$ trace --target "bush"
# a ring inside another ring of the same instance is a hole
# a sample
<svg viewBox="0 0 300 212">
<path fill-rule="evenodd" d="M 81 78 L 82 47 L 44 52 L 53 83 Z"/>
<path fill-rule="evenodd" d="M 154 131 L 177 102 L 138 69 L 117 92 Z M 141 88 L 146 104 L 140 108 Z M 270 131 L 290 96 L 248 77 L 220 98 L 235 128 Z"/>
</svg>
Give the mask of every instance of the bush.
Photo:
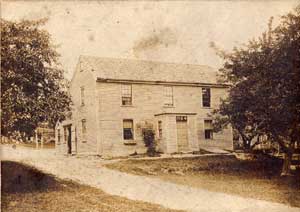
<svg viewBox="0 0 300 212">
<path fill-rule="evenodd" d="M 147 148 L 147 155 L 151 157 L 157 155 L 156 149 L 155 132 L 153 128 L 153 125 L 149 122 L 145 121 L 145 122 L 138 124 L 138 127 L 141 131 L 144 143 Z"/>
<path fill-rule="evenodd" d="M 146 147 L 147 147 L 147 155 L 150 156 L 155 156 L 156 152 L 156 144 L 154 134 L 155 136 L 153 129 L 148 128 L 144 128 L 142 131 L 143 135 L 143 139 Z"/>
</svg>

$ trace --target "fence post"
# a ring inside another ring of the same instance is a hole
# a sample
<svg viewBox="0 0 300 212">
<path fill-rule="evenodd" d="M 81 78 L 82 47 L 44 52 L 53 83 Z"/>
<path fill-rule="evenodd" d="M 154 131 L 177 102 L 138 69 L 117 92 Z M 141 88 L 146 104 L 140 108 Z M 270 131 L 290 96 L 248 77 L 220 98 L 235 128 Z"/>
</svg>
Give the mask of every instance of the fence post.
<svg viewBox="0 0 300 212">
<path fill-rule="evenodd" d="M 78 143 L 77 132 L 77 128 L 75 125 L 75 145 L 76 155 L 77 153 L 78 144 L 77 141 Z"/>
<path fill-rule="evenodd" d="M 38 149 L 38 134 L 36 129 L 35 131 L 35 137 L 36 149 Z"/>
<path fill-rule="evenodd" d="M 44 141 L 44 136 L 42 134 L 41 139 L 41 149 L 43 149 Z"/>
</svg>

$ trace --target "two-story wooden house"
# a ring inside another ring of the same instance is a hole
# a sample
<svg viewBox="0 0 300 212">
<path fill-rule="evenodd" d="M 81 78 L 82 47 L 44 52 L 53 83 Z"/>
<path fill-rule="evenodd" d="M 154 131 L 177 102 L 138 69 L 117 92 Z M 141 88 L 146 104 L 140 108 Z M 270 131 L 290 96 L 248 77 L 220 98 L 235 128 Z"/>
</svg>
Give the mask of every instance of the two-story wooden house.
<svg viewBox="0 0 300 212">
<path fill-rule="evenodd" d="M 71 82 L 70 91 L 73 102 L 72 113 L 66 121 L 56 124 L 56 148 L 63 153 L 83 153 L 114 156 L 119 155 L 127 155 L 136 152 L 141 153 L 146 151 L 139 125 L 145 122 L 151 122 L 155 128 L 159 151 L 167 153 L 197 151 L 202 147 L 216 147 L 226 149 L 232 149 L 232 129 L 228 128 L 219 133 L 212 133 L 212 121 L 208 115 L 212 109 L 218 106 L 221 98 L 226 96 L 228 86 L 217 83 L 217 71 L 211 67 L 198 65 L 167 63 L 136 60 L 104 58 L 81 56 Z"/>
</svg>

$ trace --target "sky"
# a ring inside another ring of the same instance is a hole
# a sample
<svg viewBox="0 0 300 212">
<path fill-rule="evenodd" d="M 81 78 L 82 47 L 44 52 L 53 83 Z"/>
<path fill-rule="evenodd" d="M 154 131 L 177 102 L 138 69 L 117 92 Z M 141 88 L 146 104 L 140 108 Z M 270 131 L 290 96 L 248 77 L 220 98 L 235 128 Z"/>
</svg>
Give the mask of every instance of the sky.
<svg viewBox="0 0 300 212">
<path fill-rule="evenodd" d="M 1 17 L 8 20 L 18 21 L 22 19 L 34 20 L 44 18 L 49 19 L 44 27 L 51 35 L 53 44 L 58 45 L 57 50 L 61 56 L 60 61 L 62 66 L 66 71 L 66 78 L 71 78 L 80 55 L 86 55 L 104 57 L 123 58 L 182 63 L 207 65 L 218 68 L 222 65 L 222 61 L 210 46 L 213 41 L 219 48 L 229 51 L 235 46 L 239 47 L 250 39 L 257 37 L 266 29 L 270 17 L 274 16 L 274 24 L 278 23 L 279 17 L 290 11 L 299 4 L 300 0 L 254 1 L 199 1 L 123 1 L 119 2 L 105 1 L 2 1 L 1 8 Z"/>
</svg>

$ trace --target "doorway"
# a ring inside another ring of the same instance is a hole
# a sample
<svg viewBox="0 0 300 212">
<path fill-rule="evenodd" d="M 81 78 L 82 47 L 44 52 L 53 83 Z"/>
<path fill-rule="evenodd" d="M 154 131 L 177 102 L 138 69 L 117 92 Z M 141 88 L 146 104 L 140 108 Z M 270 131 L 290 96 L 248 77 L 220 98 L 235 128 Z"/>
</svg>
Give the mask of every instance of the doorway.
<svg viewBox="0 0 300 212">
<path fill-rule="evenodd" d="M 176 116 L 176 120 L 177 134 L 177 140 L 178 152 L 187 152 L 189 150 L 188 139 L 187 116 Z"/>
</svg>

